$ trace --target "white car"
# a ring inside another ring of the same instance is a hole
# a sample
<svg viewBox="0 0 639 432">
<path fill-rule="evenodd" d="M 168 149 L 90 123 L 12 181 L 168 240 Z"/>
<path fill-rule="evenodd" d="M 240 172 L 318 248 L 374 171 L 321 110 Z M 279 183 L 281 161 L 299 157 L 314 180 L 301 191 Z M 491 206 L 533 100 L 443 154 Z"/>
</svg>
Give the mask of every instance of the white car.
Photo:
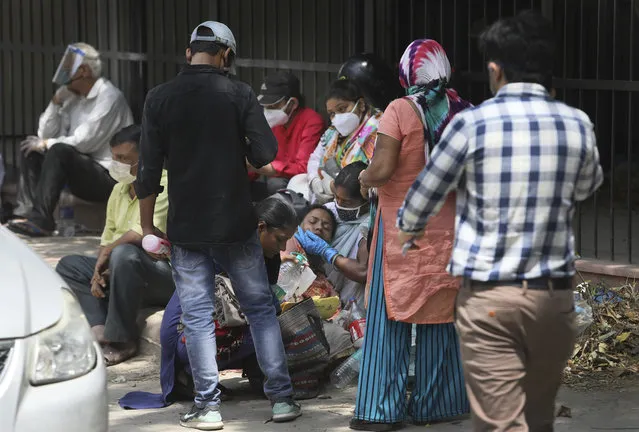
<svg viewBox="0 0 639 432">
<path fill-rule="evenodd" d="M 5 432 L 102 432 L 108 430 L 108 408 L 106 384 L 106 371 L 99 345 L 95 341 L 87 321 L 76 298 L 57 274 L 23 242 L 0 225 L 0 431 Z"/>
</svg>

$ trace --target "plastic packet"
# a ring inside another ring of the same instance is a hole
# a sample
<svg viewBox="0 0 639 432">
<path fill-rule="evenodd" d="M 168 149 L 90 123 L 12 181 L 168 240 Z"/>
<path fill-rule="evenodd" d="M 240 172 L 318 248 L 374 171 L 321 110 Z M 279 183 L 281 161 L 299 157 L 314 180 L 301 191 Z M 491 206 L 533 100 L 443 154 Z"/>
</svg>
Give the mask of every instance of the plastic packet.
<svg viewBox="0 0 639 432">
<path fill-rule="evenodd" d="M 592 308 L 586 301 L 579 292 L 574 292 L 574 301 L 576 316 L 576 326 L 577 336 L 581 335 L 593 322 L 593 317 Z"/>
</svg>

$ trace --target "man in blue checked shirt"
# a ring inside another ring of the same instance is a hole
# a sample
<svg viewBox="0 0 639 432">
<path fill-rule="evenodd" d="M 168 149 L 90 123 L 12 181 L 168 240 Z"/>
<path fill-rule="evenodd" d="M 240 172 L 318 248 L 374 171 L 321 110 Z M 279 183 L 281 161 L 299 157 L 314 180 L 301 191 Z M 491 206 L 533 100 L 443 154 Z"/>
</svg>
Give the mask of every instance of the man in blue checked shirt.
<svg viewBox="0 0 639 432">
<path fill-rule="evenodd" d="M 445 130 L 428 163 L 409 191 L 397 219 L 401 241 L 405 243 L 421 236 L 429 218 L 437 213 L 449 191 L 457 191 L 456 239 L 448 271 L 464 280 L 456 304 L 456 324 L 461 342 L 466 384 L 473 413 L 475 431 L 553 431 L 554 403 L 565 365 L 572 352 L 575 336 L 572 278 L 575 272 L 572 221 L 576 202 L 587 199 L 601 184 L 603 179 L 593 126 L 586 114 L 553 99 L 541 83 L 551 83 L 554 54 L 553 27 L 543 17 L 532 12 L 525 13 L 495 23 L 483 33 L 479 44 L 488 60 L 487 66 L 493 98 L 456 116 Z"/>
</svg>

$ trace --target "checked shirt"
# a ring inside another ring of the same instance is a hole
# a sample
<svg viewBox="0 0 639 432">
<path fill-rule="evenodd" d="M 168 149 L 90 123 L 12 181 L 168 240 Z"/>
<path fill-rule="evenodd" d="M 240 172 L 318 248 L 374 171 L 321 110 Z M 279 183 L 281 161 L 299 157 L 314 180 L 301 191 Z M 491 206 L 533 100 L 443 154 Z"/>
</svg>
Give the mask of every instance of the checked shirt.
<svg viewBox="0 0 639 432">
<path fill-rule="evenodd" d="M 543 86 L 529 83 L 513 83 L 505 86 L 491 99 L 478 106 L 462 112 L 453 119 L 432 151 L 431 158 L 410 189 L 398 213 L 397 227 L 404 232 L 419 232 L 424 228 L 429 218 L 439 210 L 449 192 L 457 190 L 456 238 L 448 271 L 454 275 L 479 281 L 518 280 L 542 277 L 568 277 L 574 274 L 574 240 L 572 222 L 576 201 L 585 200 L 602 184 L 603 176 L 592 123 L 585 113 L 551 98 Z"/>
</svg>

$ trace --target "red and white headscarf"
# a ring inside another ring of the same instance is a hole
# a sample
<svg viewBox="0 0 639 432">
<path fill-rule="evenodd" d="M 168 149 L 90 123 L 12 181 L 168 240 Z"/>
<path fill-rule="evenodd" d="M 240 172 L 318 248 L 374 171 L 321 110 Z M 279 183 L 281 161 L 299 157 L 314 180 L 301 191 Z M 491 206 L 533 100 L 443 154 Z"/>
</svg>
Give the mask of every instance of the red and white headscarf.
<svg viewBox="0 0 639 432">
<path fill-rule="evenodd" d="M 424 128 L 424 134 L 426 141 L 425 149 L 427 157 L 432 149 L 438 142 L 444 129 L 455 114 L 469 107 L 470 103 L 460 98 L 455 90 L 447 88 L 451 77 L 451 66 L 443 47 L 434 40 L 422 39 L 411 43 L 405 51 L 400 61 L 399 81 L 406 90 L 407 94 L 406 98 L 412 101 L 419 111 Z"/>
<path fill-rule="evenodd" d="M 451 66 L 443 47 L 436 41 L 429 39 L 416 40 L 409 45 L 402 56 L 400 61 L 399 74 L 400 84 L 406 89 L 416 86 L 424 86 L 436 80 L 441 80 L 450 81 L 451 73 Z"/>
</svg>

